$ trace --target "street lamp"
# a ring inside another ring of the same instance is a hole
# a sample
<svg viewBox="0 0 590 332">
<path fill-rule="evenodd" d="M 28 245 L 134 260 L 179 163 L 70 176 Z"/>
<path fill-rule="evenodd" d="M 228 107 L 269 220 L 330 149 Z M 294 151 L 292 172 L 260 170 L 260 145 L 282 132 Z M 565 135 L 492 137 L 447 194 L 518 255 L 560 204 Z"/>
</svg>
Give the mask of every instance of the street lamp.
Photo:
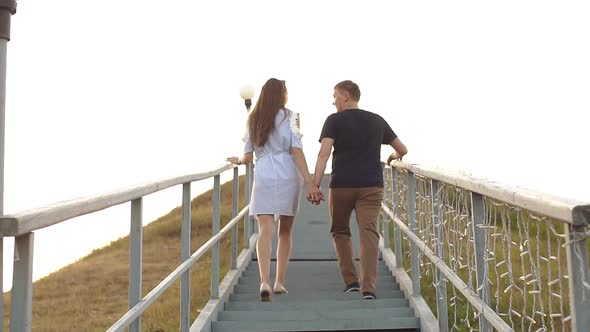
<svg viewBox="0 0 590 332">
<path fill-rule="evenodd" d="M 255 90 L 254 87 L 248 84 L 244 84 L 240 89 L 240 96 L 244 99 L 246 108 L 248 113 L 249 113 L 252 102 L 251 101 L 255 94 Z"/>
<path fill-rule="evenodd" d="M 17 4 L 16 0 L 0 0 L 0 215 L 4 215 L 4 176 L 5 130 L 6 66 L 7 44 L 10 39 L 11 16 L 16 13 Z M 30 286 L 32 283 L 32 271 L 26 269 L 26 263 L 19 265 L 19 267 L 15 261 L 13 273 L 13 287 L 11 293 L 10 330 L 21 331 L 31 327 L 32 317 L 32 311 L 30 306 L 32 302 L 32 295 Z M 20 252 L 24 255 L 28 254 L 32 255 L 33 232 L 22 236 L 15 238 L 15 254 L 20 249 L 26 248 L 24 245 L 30 244 L 31 252 Z M 3 264 L 2 257 L 0 257 L 0 287 L 3 287 Z M 0 317 L 4 317 L 4 302 L 0 303 Z M 26 291 L 18 292 L 23 289 L 18 287 L 25 284 Z M 0 236 L 0 248 L 3 248 L 3 240 Z M 17 280 L 18 277 L 24 279 L 28 277 L 28 280 Z M 20 262 L 25 262 L 28 260 L 24 259 Z M 0 331 L 3 331 L 3 327 L 0 327 Z"/>
</svg>

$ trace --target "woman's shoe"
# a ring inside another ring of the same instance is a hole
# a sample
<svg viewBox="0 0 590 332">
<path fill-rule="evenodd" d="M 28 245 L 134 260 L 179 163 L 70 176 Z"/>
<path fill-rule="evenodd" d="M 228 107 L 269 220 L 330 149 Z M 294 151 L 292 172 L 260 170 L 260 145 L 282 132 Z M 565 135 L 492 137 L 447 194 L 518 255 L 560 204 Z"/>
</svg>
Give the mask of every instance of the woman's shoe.
<svg viewBox="0 0 590 332">
<path fill-rule="evenodd" d="M 277 283 L 276 282 L 273 288 L 273 292 L 276 294 L 287 294 L 288 292 L 284 285 Z"/>
<path fill-rule="evenodd" d="M 263 302 L 270 302 L 271 300 L 271 290 L 270 286 L 266 283 L 262 283 L 260 287 L 260 301 Z"/>
</svg>

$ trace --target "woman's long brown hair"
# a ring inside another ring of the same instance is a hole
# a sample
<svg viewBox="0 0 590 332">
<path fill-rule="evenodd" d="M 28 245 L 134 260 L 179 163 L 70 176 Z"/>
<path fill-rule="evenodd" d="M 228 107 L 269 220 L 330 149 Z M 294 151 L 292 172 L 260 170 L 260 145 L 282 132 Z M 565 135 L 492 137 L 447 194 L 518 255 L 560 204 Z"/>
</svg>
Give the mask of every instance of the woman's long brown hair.
<svg viewBox="0 0 590 332">
<path fill-rule="evenodd" d="M 251 141 L 256 146 L 262 146 L 266 143 L 271 132 L 274 128 L 275 118 L 280 109 L 284 109 L 286 102 L 286 98 L 287 92 L 285 82 L 271 77 L 264 85 L 261 90 L 260 96 L 253 110 L 248 117 L 248 125 Z"/>
</svg>

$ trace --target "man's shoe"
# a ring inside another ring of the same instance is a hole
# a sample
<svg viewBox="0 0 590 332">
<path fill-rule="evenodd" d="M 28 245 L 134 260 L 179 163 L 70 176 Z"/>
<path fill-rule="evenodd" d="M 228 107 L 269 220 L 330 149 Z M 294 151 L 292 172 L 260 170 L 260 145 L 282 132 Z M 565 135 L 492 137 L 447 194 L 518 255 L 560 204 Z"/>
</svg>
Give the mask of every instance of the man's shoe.
<svg viewBox="0 0 590 332">
<path fill-rule="evenodd" d="M 362 293 L 363 297 L 363 300 L 374 300 L 376 299 L 376 295 L 372 292 L 364 292 Z"/>
<path fill-rule="evenodd" d="M 358 282 L 354 282 L 346 286 L 346 289 L 345 287 L 344 292 L 359 292 L 360 290 L 360 284 Z"/>
</svg>

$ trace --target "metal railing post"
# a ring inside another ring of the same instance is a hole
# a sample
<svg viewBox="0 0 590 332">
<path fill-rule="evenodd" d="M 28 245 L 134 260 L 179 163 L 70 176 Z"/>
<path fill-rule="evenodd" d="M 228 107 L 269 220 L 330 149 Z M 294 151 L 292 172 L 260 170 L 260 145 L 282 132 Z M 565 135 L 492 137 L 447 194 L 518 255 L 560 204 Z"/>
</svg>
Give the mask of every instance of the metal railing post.
<svg viewBox="0 0 590 332">
<path fill-rule="evenodd" d="M 384 248 L 390 248 L 389 233 L 389 217 L 382 211 L 381 210 L 382 218 L 381 217 L 382 225 L 382 233 L 384 244 Z M 382 170 L 383 178 L 385 181 L 385 169 L 386 171 L 385 165 L 382 165 Z M 383 204 L 387 204 L 389 202 L 383 202 Z M 386 196 L 384 192 L 384 197 Z M 392 197 L 392 201 L 393 203 L 393 199 Z"/>
<path fill-rule="evenodd" d="M 7 43 L 10 39 L 11 16 L 16 13 L 17 4 L 16 0 L 1 0 L 0 3 L 0 215 L 4 214 L 3 208 L 4 198 L 4 168 L 5 146 L 5 112 L 6 90 Z M 3 287 L 3 238 L 0 236 L 0 287 Z M 0 332 L 4 332 L 4 300 L 0 301 L 0 317 L 2 320 L 0 326 Z"/>
<path fill-rule="evenodd" d="M 10 332 L 32 331 L 32 274 L 33 266 L 34 236 L 33 232 L 15 238 L 14 253 L 13 285 L 11 293 Z"/>
<path fill-rule="evenodd" d="M 588 238 L 588 230 L 587 226 L 580 226 L 574 213 L 573 225 L 567 224 L 564 227 L 566 239 L 570 241 L 566 247 L 566 253 L 568 269 L 568 273 L 569 291 L 572 331 L 590 331 L 590 269 L 588 253 Z"/>
<path fill-rule="evenodd" d="M 394 221 L 393 223 L 394 243 L 395 264 L 397 268 L 403 268 L 403 263 L 402 240 L 402 234 L 401 230 Z M 392 211 L 394 217 L 398 217 L 397 212 L 397 208 L 399 198 L 397 194 L 397 181 L 398 173 L 396 168 L 392 167 L 392 198 L 393 202 Z"/>
<path fill-rule="evenodd" d="M 382 211 L 382 223 L 383 227 L 382 231 L 384 243 L 384 247 L 386 248 L 390 248 L 389 231 L 389 220 L 388 216 L 384 213 Z"/>
<path fill-rule="evenodd" d="M 2 294 L 3 292 L 3 262 L 4 264 L 3 257 L 3 237 L 0 237 L 0 288 L 2 288 Z M 0 324 L 0 332 L 4 332 L 4 323 L 3 325 L 4 319 L 4 301 L 2 300 L 0 304 L 0 319 L 1 317 Z M 2 211 L 0 206 L 0 215 L 2 215 Z"/>
<path fill-rule="evenodd" d="M 438 181 L 433 179 L 431 183 L 432 209 L 434 237 L 436 241 L 434 251 L 440 259 L 444 261 L 444 240 L 443 236 L 442 215 L 440 191 L 440 185 Z M 435 275 L 436 292 L 437 302 L 437 315 L 439 326 L 439 330 L 442 332 L 448 331 L 448 318 L 447 295 L 446 284 L 447 280 L 438 268 L 435 268 Z"/>
<path fill-rule="evenodd" d="M 250 221 L 249 213 L 244 216 L 244 248 L 248 249 L 249 248 L 250 226 Z M 249 179 L 250 169 L 249 165 L 246 165 L 245 184 L 245 191 L 244 193 L 245 205 L 248 205 L 250 202 L 250 183 Z"/>
<path fill-rule="evenodd" d="M 219 241 L 214 244 L 212 248 L 211 271 L 211 299 L 215 299 L 219 298 Z M 215 175 L 214 180 L 213 204 L 212 236 L 216 235 L 220 230 L 220 175 Z"/>
<path fill-rule="evenodd" d="M 412 232 L 417 236 L 419 236 L 415 216 L 415 201 L 416 197 L 415 184 L 415 176 L 413 172 L 408 171 L 408 189 L 409 225 Z M 418 256 L 418 252 L 417 245 L 412 240 L 410 244 L 411 258 L 411 264 L 413 295 L 418 297 L 420 294 L 420 281 L 419 268 L 420 266 Z"/>
<path fill-rule="evenodd" d="M 131 220 L 129 246 L 130 248 L 130 254 L 129 289 L 129 309 L 133 308 L 136 304 L 140 302 L 142 297 L 142 258 L 143 254 L 142 242 L 143 238 L 142 217 L 142 198 L 139 198 L 131 201 Z M 129 332 L 137 332 L 141 331 L 141 316 L 129 325 Z"/>
<path fill-rule="evenodd" d="M 182 202 L 182 213 L 181 236 L 181 262 L 187 261 L 191 254 L 191 222 L 192 218 L 191 211 L 191 183 L 183 183 Z M 180 326 L 180 330 L 184 332 L 189 331 L 190 327 L 190 268 L 182 275 L 181 279 Z"/>
<path fill-rule="evenodd" d="M 250 169 L 249 176 L 249 190 L 248 194 L 250 197 L 250 201 L 251 199 L 252 192 L 253 188 L 254 172 L 254 164 L 250 163 L 252 164 L 249 164 Z M 255 216 L 252 216 L 250 219 L 251 224 L 250 229 L 250 235 L 251 235 L 258 232 L 257 228 L 257 224 Z"/>
<path fill-rule="evenodd" d="M 239 193 L 239 182 L 238 169 L 236 166 L 233 170 L 233 180 L 232 203 L 232 219 L 238 215 Z M 238 223 L 232 228 L 231 245 L 231 269 L 237 269 L 237 258 L 238 236 Z"/>
<path fill-rule="evenodd" d="M 486 304 L 490 305 L 488 278 L 488 270 L 486 267 L 487 264 L 485 255 L 486 251 L 486 236 L 484 227 L 484 203 L 483 196 L 477 193 L 471 192 L 472 208 L 472 222 L 474 235 L 477 284 L 477 293 L 480 298 Z M 479 316 L 479 330 L 483 332 L 488 332 L 492 330 L 491 324 L 487 321 L 482 312 Z"/>
</svg>

